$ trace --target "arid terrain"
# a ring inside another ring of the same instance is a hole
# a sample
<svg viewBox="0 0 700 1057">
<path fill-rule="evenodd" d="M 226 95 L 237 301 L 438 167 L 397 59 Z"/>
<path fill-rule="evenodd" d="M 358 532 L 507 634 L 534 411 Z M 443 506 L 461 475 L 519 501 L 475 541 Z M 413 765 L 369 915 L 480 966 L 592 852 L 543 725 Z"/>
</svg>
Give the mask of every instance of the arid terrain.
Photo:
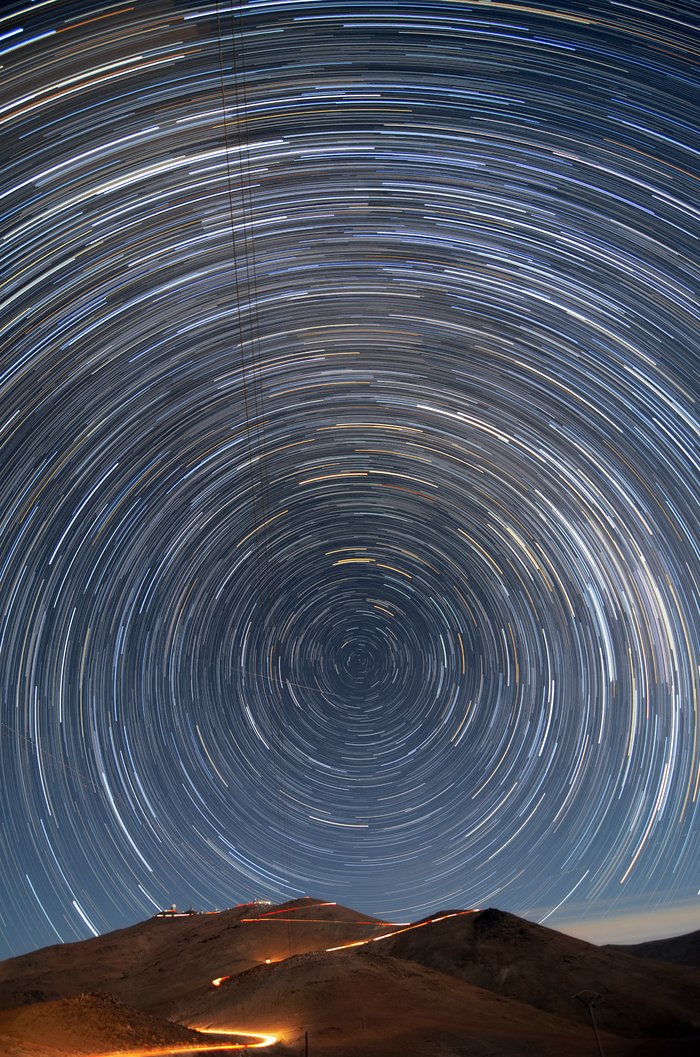
<svg viewBox="0 0 700 1057">
<path fill-rule="evenodd" d="M 444 911 L 409 925 L 389 924 L 326 901 L 304 898 L 276 907 L 256 902 L 216 913 L 158 917 L 94 939 L 50 947 L 0 963 L 0 1054 L 4 1057 L 64 1057 L 75 1055 L 204 1053 L 202 1047 L 249 1046 L 272 1042 L 270 1053 L 324 1055 L 331 1057 L 575 1057 L 600 1054 L 587 1004 L 575 996 L 596 994 L 594 1010 L 602 1050 L 607 1057 L 678 1057 L 695 1052 L 700 1040 L 700 969 L 659 959 L 647 943 L 637 956 L 622 948 L 598 947 L 498 910 Z M 690 950 L 691 936 L 658 943 L 660 953 Z"/>
</svg>

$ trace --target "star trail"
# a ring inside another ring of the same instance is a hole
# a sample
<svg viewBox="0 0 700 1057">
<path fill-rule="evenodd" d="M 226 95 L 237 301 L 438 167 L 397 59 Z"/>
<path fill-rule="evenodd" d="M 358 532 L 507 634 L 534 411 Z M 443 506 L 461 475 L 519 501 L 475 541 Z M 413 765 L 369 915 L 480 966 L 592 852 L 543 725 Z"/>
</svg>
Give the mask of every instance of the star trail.
<svg viewBox="0 0 700 1057">
<path fill-rule="evenodd" d="M 2 308 L 0 315 L 1 518 L 0 557 L 2 956 L 120 926 L 173 902 L 206 908 L 309 894 L 404 920 L 441 908 L 495 905 L 548 922 L 689 904 L 697 897 L 699 557 L 698 546 L 698 4 L 596 0 L 509 2 L 265 0 L 110 3 L 46 0 L 5 6 L 0 21 Z"/>
</svg>

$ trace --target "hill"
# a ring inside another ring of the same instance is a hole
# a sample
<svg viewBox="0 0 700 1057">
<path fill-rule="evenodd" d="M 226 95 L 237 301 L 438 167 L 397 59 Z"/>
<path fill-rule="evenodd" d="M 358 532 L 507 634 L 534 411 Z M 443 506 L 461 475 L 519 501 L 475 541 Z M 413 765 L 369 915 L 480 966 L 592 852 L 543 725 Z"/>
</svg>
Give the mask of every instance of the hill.
<svg viewBox="0 0 700 1057">
<path fill-rule="evenodd" d="M 295 955 L 386 933 L 392 928 L 375 919 L 332 903 L 305 898 L 274 907 L 251 903 L 217 913 L 178 917 L 155 917 L 130 927 L 80 942 L 53 946 L 0 963 L 0 1010 L 34 1001 L 54 999 L 96 990 L 109 992 L 124 1002 L 151 1013 L 169 1017 L 171 1010 L 194 992 L 209 990 L 213 979 Z"/>
<path fill-rule="evenodd" d="M 3 1054 L 49 1055 L 69 1053 L 77 1056 L 117 1050 L 124 1051 L 185 1045 L 202 1046 L 212 1040 L 203 1035 L 163 1019 L 154 1017 L 122 1004 L 109 994 L 82 994 L 53 1002 L 37 1003 L 0 1013 L 0 1044 Z"/>
<path fill-rule="evenodd" d="M 690 933 L 666 939 L 662 939 L 631 945 L 606 945 L 603 949 L 627 954 L 636 957 L 664 961 L 676 964 L 700 968 L 700 929 Z"/>
</svg>

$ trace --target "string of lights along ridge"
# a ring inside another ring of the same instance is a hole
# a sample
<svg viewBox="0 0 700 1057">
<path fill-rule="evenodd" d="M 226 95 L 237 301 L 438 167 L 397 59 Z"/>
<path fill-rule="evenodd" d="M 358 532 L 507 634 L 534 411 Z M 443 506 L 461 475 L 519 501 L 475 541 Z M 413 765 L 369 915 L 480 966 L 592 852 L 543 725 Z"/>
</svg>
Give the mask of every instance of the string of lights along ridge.
<svg viewBox="0 0 700 1057">
<path fill-rule="evenodd" d="M 699 559 L 698 546 L 698 4 L 616 0 L 124 2 L 24 0 L 0 12 L 2 309 L 0 313 L 0 550 L 1 956 L 122 926 L 171 904 L 218 908 L 256 897 L 282 901 L 305 893 L 406 922 L 435 910 L 494 905 L 549 923 L 688 904 L 697 897 Z"/>
</svg>

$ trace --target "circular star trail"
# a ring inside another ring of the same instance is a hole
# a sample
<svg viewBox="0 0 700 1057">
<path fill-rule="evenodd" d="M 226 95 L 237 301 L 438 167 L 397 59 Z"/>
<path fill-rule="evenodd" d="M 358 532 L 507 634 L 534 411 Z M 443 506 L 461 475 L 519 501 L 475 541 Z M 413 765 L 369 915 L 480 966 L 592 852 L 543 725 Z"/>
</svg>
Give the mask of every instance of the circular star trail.
<svg viewBox="0 0 700 1057">
<path fill-rule="evenodd" d="M 656 2 L 426 2 L 70 3 L 17 4 L 0 17 L 3 281 L 0 412 L 2 443 L 1 627 L 3 896 L 0 923 L 8 953 L 117 926 L 176 900 L 202 907 L 311 893 L 384 915 L 416 916 L 440 906 L 496 905 L 532 915 L 667 904 L 695 897 L 697 885 L 698 526 L 697 175 L 698 6 Z"/>
</svg>

